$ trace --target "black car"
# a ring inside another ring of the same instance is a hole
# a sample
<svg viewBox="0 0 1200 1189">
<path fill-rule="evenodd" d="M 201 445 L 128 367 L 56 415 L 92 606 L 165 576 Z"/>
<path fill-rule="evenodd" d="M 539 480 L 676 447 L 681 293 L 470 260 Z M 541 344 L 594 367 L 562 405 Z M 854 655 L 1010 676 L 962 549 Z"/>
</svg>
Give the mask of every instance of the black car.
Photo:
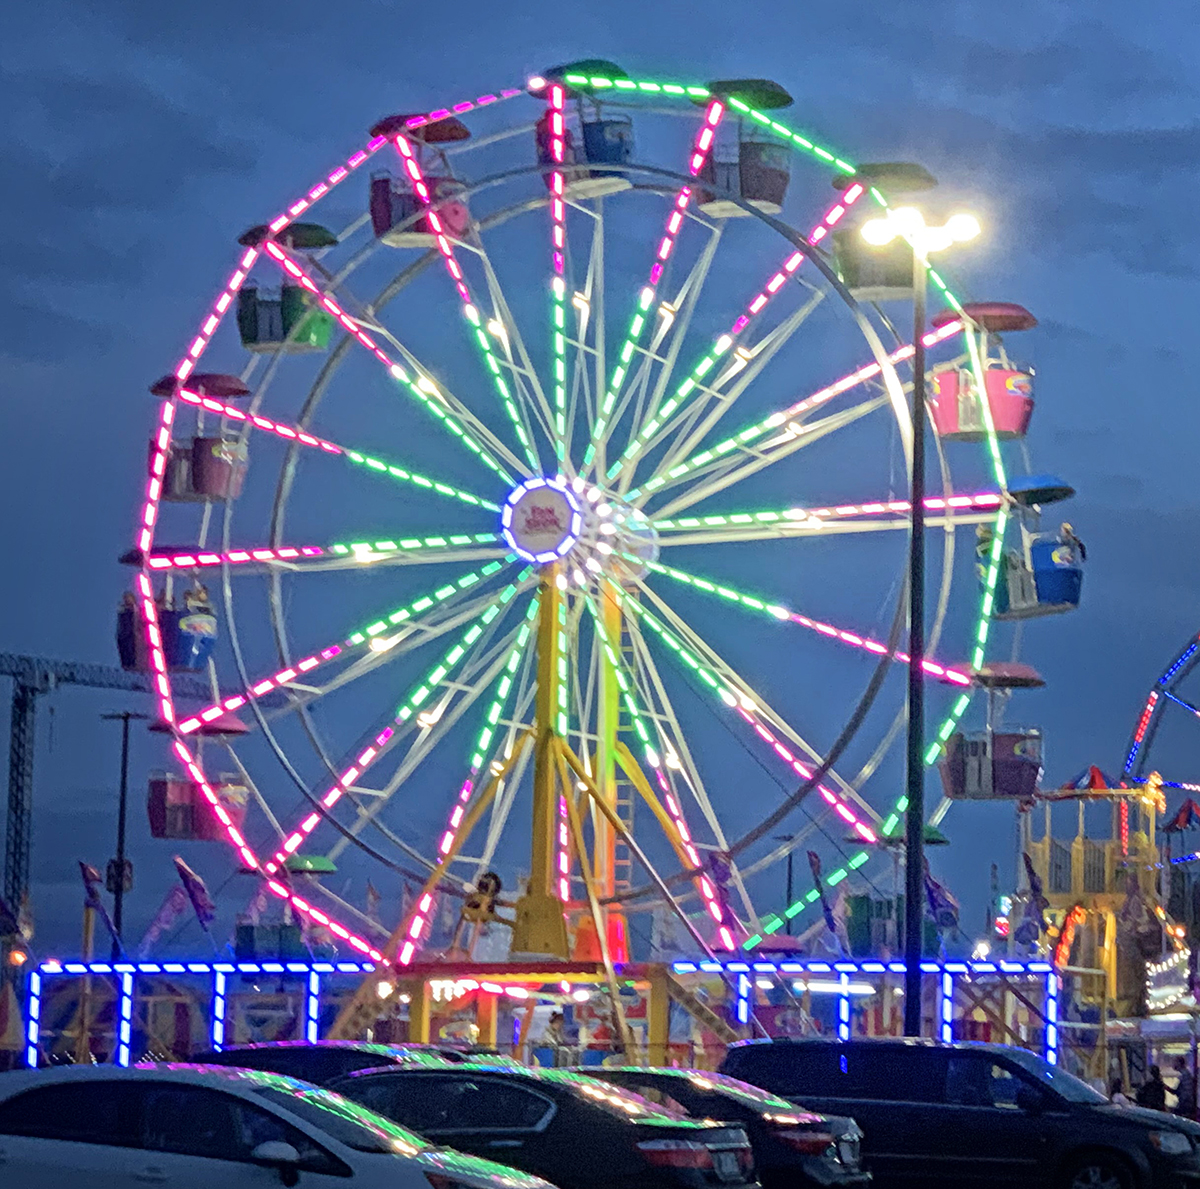
<svg viewBox="0 0 1200 1189">
<path fill-rule="evenodd" d="M 742 1125 L 750 1140 L 760 1183 L 767 1189 L 784 1189 L 814 1186 L 856 1188 L 868 1185 L 872 1177 L 860 1167 L 861 1132 L 854 1119 L 819 1115 L 797 1110 L 793 1104 L 760 1088 L 722 1074 L 683 1068 L 590 1068 L 579 1071 L 658 1103 L 680 1109 L 693 1117 L 717 1119 Z"/>
<path fill-rule="evenodd" d="M 197 1053 L 190 1059 L 199 1064 L 233 1066 L 283 1074 L 323 1086 L 335 1079 L 359 1069 L 378 1067 L 401 1062 L 409 1064 L 425 1055 L 435 1060 L 438 1066 L 451 1062 L 492 1063 L 507 1065 L 518 1064 L 510 1058 L 476 1049 L 437 1045 L 405 1044 L 392 1045 L 350 1040 L 323 1040 L 314 1042 L 298 1041 L 283 1041 L 228 1045 L 221 1049 Z"/>
<path fill-rule="evenodd" d="M 955 1189 L 964 1186 L 1044 1186 L 1050 1189 L 1175 1189 L 1200 1185 L 1200 1125 L 1160 1112 L 1113 1105 L 1085 1083 L 1026 1050 L 995 1044 L 940 1044 L 925 1040 L 862 1039 L 843 1042 L 807 1039 L 790 1041 L 746 1041 L 730 1046 L 721 1070 L 817 1111 L 851 1114 L 862 1127 L 864 1163 L 874 1172 L 877 1185 Z"/>
<path fill-rule="evenodd" d="M 473 1154 L 479 1154 L 542 1177 L 565 1189 L 726 1189 L 755 1184 L 752 1151 L 743 1128 L 697 1119 L 656 1106 L 637 1096 L 570 1071 L 445 1064 L 439 1069 L 424 1063 L 407 1069 L 399 1066 L 353 1073 L 328 1087 L 438 1143 Z"/>
</svg>

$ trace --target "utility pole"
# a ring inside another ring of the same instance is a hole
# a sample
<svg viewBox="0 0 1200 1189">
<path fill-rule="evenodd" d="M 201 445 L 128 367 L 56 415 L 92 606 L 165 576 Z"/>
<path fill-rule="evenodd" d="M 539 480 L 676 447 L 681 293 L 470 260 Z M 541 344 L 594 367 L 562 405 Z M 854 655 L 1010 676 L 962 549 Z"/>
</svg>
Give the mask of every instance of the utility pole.
<svg viewBox="0 0 1200 1189">
<path fill-rule="evenodd" d="M 106 883 L 114 898 L 113 924 L 115 934 L 112 947 L 112 958 L 115 962 L 121 957 L 123 941 L 123 908 L 126 885 L 132 883 L 132 872 L 126 857 L 126 830 L 128 791 L 129 740 L 131 720 L 145 720 L 147 715 L 127 710 L 101 715 L 104 721 L 122 721 L 122 738 L 116 857 L 108 866 Z"/>
</svg>

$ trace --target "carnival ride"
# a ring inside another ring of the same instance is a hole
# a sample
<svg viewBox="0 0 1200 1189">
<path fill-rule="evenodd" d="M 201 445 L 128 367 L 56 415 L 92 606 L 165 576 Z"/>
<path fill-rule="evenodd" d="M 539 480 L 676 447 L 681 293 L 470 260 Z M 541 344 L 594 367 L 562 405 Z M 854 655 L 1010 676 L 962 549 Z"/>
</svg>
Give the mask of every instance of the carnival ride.
<svg viewBox="0 0 1200 1189">
<path fill-rule="evenodd" d="M 818 897 L 760 916 L 753 879 L 803 842 L 839 852 L 825 881 L 837 885 L 896 830 L 906 803 L 872 781 L 904 725 L 897 681 L 905 607 L 903 548 L 910 513 L 901 491 L 913 449 L 904 370 L 914 351 L 885 314 L 885 302 L 911 297 L 911 252 L 903 241 L 873 256 L 856 231 L 862 214 L 933 180 L 895 166 L 856 166 L 778 119 L 791 97 L 764 79 L 681 85 L 629 78 L 613 64 L 590 60 L 442 110 L 381 120 L 366 145 L 271 221 L 244 233 L 236 267 L 179 363 L 151 389 L 161 402 L 130 564 L 138 571 L 117 628 L 123 666 L 148 670 L 176 771 L 156 777 L 149 792 L 156 836 L 225 839 L 275 899 L 359 961 L 410 968 L 435 929 L 438 896 L 460 903 L 448 953 L 469 961 L 482 929 L 511 928 L 511 969 L 590 964 L 610 982 L 630 954 L 628 915 L 654 902 L 677 912 L 698 952 L 752 950 Z M 1019 305 L 963 302 L 930 270 L 945 307 L 924 339 L 933 361 L 930 406 L 942 491 L 927 501 L 927 525 L 942 535 L 932 643 L 962 662 L 924 666 L 948 696 L 927 763 L 970 743 L 960 727 L 998 622 L 1064 612 L 1079 603 L 1083 556 L 1073 533 L 1040 531 L 1041 508 L 1072 493 L 1053 475 L 1011 480 L 1000 442 L 1024 437 L 1032 412 L 1032 370 L 1011 361 L 1001 336 L 1036 324 Z M 328 877 L 356 855 L 421 886 L 390 931 L 356 908 Z M 763 797 L 718 754 L 702 711 L 676 706 L 697 689 L 789 787 Z M 365 1027 L 397 989 L 372 975 L 341 1012 L 339 1031 Z M 214 699 L 195 713 L 176 707 L 176 673 L 208 674 Z M 758 591 L 778 579 L 823 610 L 807 614 Z M 811 227 L 794 214 L 833 179 L 838 194 Z M 809 821 L 780 845 L 772 831 L 798 809 Z M 691 569 L 693 557 L 741 575 L 732 583 Z M 468 750 L 465 780 L 445 756 L 455 740 Z M 963 527 L 976 536 L 967 567 L 957 543 Z M 335 233 L 310 220 L 321 210 L 344 220 Z M 433 829 L 431 801 L 451 802 Z"/>
</svg>

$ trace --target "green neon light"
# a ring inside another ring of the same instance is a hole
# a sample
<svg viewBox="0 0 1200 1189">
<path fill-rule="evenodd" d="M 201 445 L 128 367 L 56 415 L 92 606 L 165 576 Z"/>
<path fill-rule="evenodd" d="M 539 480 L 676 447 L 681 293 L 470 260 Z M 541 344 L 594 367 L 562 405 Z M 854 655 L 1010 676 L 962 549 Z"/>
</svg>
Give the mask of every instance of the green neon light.
<svg viewBox="0 0 1200 1189">
<path fill-rule="evenodd" d="M 501 511 L 499 505 L 458 488 L 391 464 L 347 448 L 343 455 L 351 462 L 415 486 L 495 512 Z"/>
<path fill-rule="evenodd" d="M 355 556 L 356 560 L 369 561 L 374 560 L 374 555 L 429 549 L 466 546 L 480 544 L 496 544 L 502 542 L 502 536 L 494 533 L 479 533 L 379 541 L 373 542 L 339 542 L 328 546 L 329 552 L 341 556 Z"/>
<path fill-rule="evenodd" d="M 540 463 L 512 394 L 503 376 L 477 309 L 472 303 L 464 305 L 464 314 L 472 328 L 474 337 L 484 357 L 485 365 L 491 376 L 494 385 L 534 474 L 541 473 Z"/>
<path fill-rule="evenodd" d="M 497 599 L 473 622 L 454 645 L 450 648 L 397 709 L 395 720 L 404 723 L 426 702 L 438 685 L 462 659 L 483 633 L 486 627 L 496 619 L 515 595 L 523 579 L 529 572 L 528 567 L 501 592 Z"/>
<path fill-rule="evenodd" d="M 388 369 L 393 378 L 400 382 L 418 401 L 491 470 L 511 486 L 515 480 L 504 468 L 459 422 L 448 410 L 416 381 L 409 374 L 401 365 L 393 363 Z M 431 379 L 427 381 L 437 391 Z"/>
<path fill-rule="evenodd" d="M 353 634 L 344 642 L 344 646 L 353 646 L 361 644 L 387 630 L 389 625 L 396 626 L 429 608 L 444 601 L 452 595 L 467 589 L 502 569 L 504 565 L 516 559 L 514 554 L 504 560 L 490 563 L 479 570 L 467 574 L 441 587 L 429 594 L 422 595 L 406 606 L 397 609 Z"/>
<path fill-rule="evenodd" d="M 536 595 L 531 601 L 513 647 L 495 687 L 494 699 L 486 714 L 476 745 L 476 749 L 471 758 L 471 766 L 474 773 L 481 770 L 495 734 L 501 716 L 514 682 L 516 673 L 530 636 L 532 622 L 538 611 L 539 599 Z"/>
</svg>

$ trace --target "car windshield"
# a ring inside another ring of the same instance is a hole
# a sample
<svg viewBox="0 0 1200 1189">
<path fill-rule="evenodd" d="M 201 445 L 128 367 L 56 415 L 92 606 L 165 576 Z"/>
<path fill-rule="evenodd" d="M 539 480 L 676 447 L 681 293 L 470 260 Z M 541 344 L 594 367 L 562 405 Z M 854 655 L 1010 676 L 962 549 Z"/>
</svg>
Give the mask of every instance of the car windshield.
<svg viewBox="0 0 1200 1189">
<path fill-rule="evenodd" d="M 273 1105 L 290 1112 L 349 1148 L 363 1152 L 414 1155 L 430 1147 L 427 1142 L 407 1130 L 338 1094 L 313 1087 L 301 1081 L 275 1076 L 270 1084 L 258 1084 L 250 1087 L 254 1093 Z"/>
<path fill-rule="evenodd" d="M 635 1093 L 567 1070 L 539 1070 L 536 1080 L 563 1085 L 584 1096 L 595 1105 L 632 1122 L 682 1127 L 695 1127 L 703 1124 L 689 1116 L 652 1103 Z"/>
<path fill-rule="evenodd" d="M 1049 1087 L 1067 1101 L 1086 1104 L 1104 1104 L 1108 1099 L 1080 1079 L 1050 1064 L 1029 1051 L 1016 1048 L 1005 1049 L 1005 1054 L 1027 1072 L 1031 1074 L 1042 1084 Z"/>
<path fill-rule="evenodd" d="M 780 1113 L 807 1120 L 816 1120 L 818 1116 L 805 1115 L 791 1102 L 767 1091 L 726 1075 L 704 1071 L 681 1071 L 672 1073 L 672 1077 L 684 1078 L 698 1089 L 718 1092 L 754 1109 L 771 1113 Z"/>
</svg>

